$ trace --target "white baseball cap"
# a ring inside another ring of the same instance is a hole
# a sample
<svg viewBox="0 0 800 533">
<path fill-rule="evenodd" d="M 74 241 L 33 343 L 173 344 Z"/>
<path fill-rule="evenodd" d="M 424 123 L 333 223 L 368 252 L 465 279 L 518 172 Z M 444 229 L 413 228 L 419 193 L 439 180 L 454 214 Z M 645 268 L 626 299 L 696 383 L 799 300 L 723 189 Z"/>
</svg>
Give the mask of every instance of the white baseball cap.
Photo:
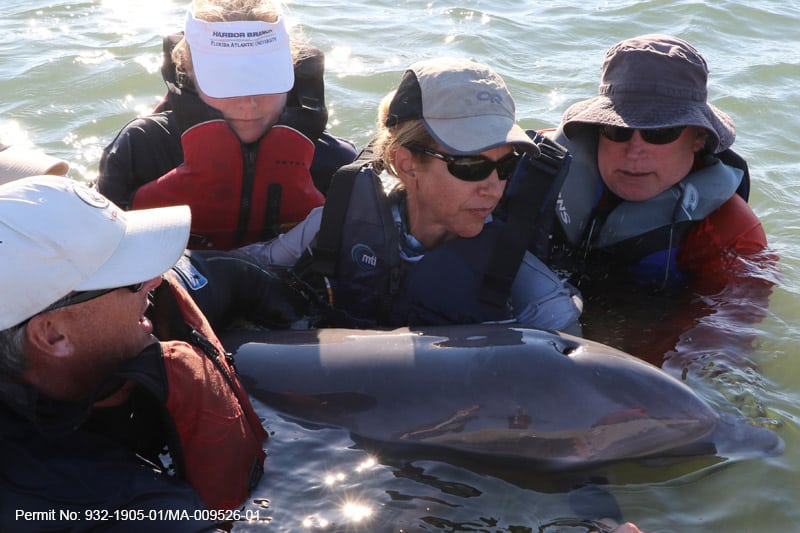
<svg viewBox="0 0 800 533">
<path fill-rule="evenodd" d="M 46 174 L 61 175 L 66 175 L 69 169 L 69 165 L 66 161 L 53 157 L 39 150 L 21 147 L 16 145 L 10 146 L 0 143 L 0 185 L 23 177 Z"/>
<path fill-rule="evenodd" d="M 188 206 L 176 206 L 143 210 L 124 211 L 95 190 L 75 180 L 60 176 L 32 176 L 0 185 L 0 317 L 0 330 L 20 324 L 71 292 L 121 287 L 151 279 L 170 269 L 180 257 L 188 241 L 191 215 Z"/>
<path fill-rule="evenodd" d="M 294 69 L 289 36 L 282 16 L 274 23 L 262 21 L 237 21 L 211 22 L 195 18 L 190 8 L 187 12 L 185 24 L 185 37 L 190 48 L 195 80 L 202 92 L 214 98 L 223 98 L 263 94 L 287 93 L 294 85 Z"/>
</svg>

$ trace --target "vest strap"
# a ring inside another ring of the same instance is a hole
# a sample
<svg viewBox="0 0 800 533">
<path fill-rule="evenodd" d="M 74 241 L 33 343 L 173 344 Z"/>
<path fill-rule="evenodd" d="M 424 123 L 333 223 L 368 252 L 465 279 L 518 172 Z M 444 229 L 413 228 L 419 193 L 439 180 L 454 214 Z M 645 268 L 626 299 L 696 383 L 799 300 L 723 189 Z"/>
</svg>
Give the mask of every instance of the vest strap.
<svg viewBox="0 0 800 533">
<path fill-rule="evenodd" d="M 537 238 L 540 234 L 546 236 L 549 232 L 548 216 L 552 209 L 557 194 L 567 174 L 571 160 L 571 156 L 566 149 L 554 141 L 534 131 L 526 132 L 541 150 L 541 156 L 534 158 L 526 155 L 516 171 L 512 181 L 518 184 L 516 190 L 509 195 L 505 208 L 506 224 L 498 236 L 488 269 L 483 280 L 480 297 L 482 302 L 501 307 L 508 301 L 512 285 L 526 250 L 541 239 Z"/>
</svg>

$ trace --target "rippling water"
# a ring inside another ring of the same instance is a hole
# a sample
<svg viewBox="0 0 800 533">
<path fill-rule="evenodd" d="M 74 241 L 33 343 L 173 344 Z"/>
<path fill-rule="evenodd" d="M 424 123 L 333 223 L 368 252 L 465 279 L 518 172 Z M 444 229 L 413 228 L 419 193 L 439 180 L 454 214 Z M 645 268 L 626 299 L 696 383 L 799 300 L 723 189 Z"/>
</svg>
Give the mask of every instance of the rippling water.
<svg viewBox="0 0 800 533">
<path fill-rule="evenodd" d="M 710 100 L 733 116 L 739 129 L 735 148 L 749 160 L 753 184 L 750 203 L 763 220 L 772 246 L 780 255 L 781 280 L 774 289 L 764 321 L 745 327 L 719 319 L 715 325 L 723 336 L 756 338 L 747 355 L 756 368 L 701 374 L 692 384 L 722 411 L 739 413 L 775 428 L 786 441 L 786 452 L 777 458 L 653 466 L 623 465 L 610 472 L 610 488 L 626 515 L 648 531 L 795 531 L 800 523 L 800 463 L 798 421 L 800 414 L 800 325 L 800 227 L 796 215 L 800 194 L 798 159 L 800 126 L 795 117 L 800 106 L 800 9 L 796 1 L 742 1 L 654 0 L 564 1 L 473 0 L 459 3 L 375 0 L 371 2 L 297 2 L 290 5 L 292 18 L 303 26 L 305 36 L 327 54 L 326 86 L 332 131 L 362 145 L 372 137 L 375 109 L 381 97 L 395 85 L 403 68 L 419 58 L 441 55 L 467 56 L 491 64 L 504 76 L 516 98 L 521 125 L 535 129 L 555 125 L 566 106 L 595 93 L 604 50 L 620 39 L 647 32 L 673 33 L 690 41 L 703 52 L 711 68 Z M 308 427 L 282 419 L 263 405 L 258 407 L 272 433 L 266 477 L 247 507 L 260 510 L 260 522 L 236 524 L 236 530 L 303 531 L 587 531 L 575 519 L 557 480 L 516 468 L 493 468 L 491 464 L 453 464 L 407 457 L 370 456 L 341 429 Z M 101 151 L 128 119 L 147 112 L 165 92 L 159 75 L 161 35 L 180 29 L 185 3 L 172 0 L 51 0 L 5 0 L 0 28 L 0 130 L 7 141 L 35 144 L 71 162 L 74 179 L 93 180 Z M 703 349 L 712 355 L 743 348 L 725 342 Z M 703 341 L 683 338 L 686 351 Z"/>
</svg>

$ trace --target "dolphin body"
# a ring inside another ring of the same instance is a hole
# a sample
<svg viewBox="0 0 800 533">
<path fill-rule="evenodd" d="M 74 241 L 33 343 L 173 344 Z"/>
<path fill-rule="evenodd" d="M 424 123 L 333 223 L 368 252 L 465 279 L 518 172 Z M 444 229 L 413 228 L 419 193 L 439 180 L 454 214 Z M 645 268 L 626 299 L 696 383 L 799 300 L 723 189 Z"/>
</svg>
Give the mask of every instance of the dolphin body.
<svg viewBox="0 0 800 533">
<path fill-rule="evenodd" d="M 463 453 L 526 461 L 548 470 L 578 468 L 625 459 L 714 454 L 765 455 L 781 453 L 784 443 L 774 432 L 720 415 L 690 388 L 657 367 L 607 346 L 564 334 L 506 325 L 470 325 L 384 331 L 337 329 L 290 331 L 237 330 L 222 338 L 226 348 L 235 352 L 235 364 L 249 393 L 271 407 L 302 420 L 347 428 L 355 437 L 392 446 L 412 446 L 438 453 Z"/>
</svg>

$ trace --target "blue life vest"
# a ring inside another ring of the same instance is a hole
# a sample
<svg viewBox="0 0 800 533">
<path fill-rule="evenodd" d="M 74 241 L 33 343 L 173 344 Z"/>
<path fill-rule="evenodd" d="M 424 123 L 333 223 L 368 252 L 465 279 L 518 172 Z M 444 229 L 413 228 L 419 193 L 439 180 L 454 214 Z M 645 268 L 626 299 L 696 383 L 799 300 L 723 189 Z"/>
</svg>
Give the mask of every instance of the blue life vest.
<svg viewBox="0 0 800 533">
<path fill-rule="evenodd" d="M 333 306 L 346 312 L 355 322 L 334 324 L 341 326 L 393 326 L 474 323 L 513 319 L 507 300 L 498 305 L 480 300 L 481 288 L 501 224 L 487 223 L 479 236 L 469 239 L 456 238 L 425 252 L 418 260 L 411 262 L 401 258 L 399 233 L 392 214 L 391 201 L 384 192 L 382 183 L 371 165 L 362 162 L 338 172 L 331 183 L 313 256 L 312 271 L 326 277 L 330 286 Z M 391 194 L 404 194 L 401 190 Z"/>
<path fill-rule="evenodd" d="M 706 167 L 693 172 L 675 185 L 650 200 L 639 202 L 622 200 L 607 213 L 601 213 L 596 209 L 602 195 L 606 192 L 596 164 L 597 132 L 585 128 L 570 140 L 559 129 L 554 135 L 557 142 L 565 146 L 573 156 L 572 166 L 558 194 L 555 209 L 556 222 L 550 240 L 548 262 L 554 268 L 567 271 L 575 277 L 590 276 L 595 279 L 616 272 L 629 272 L 643 285 L 661 283 L 667 286 L 683 285 L 687 281 L 685 273 L 678 270 L 675 263 L 680 244 L 689 230 L 736 194 L 745 174 L 744 170 L 724 163 L 708 155 Z"/>
</svg>

